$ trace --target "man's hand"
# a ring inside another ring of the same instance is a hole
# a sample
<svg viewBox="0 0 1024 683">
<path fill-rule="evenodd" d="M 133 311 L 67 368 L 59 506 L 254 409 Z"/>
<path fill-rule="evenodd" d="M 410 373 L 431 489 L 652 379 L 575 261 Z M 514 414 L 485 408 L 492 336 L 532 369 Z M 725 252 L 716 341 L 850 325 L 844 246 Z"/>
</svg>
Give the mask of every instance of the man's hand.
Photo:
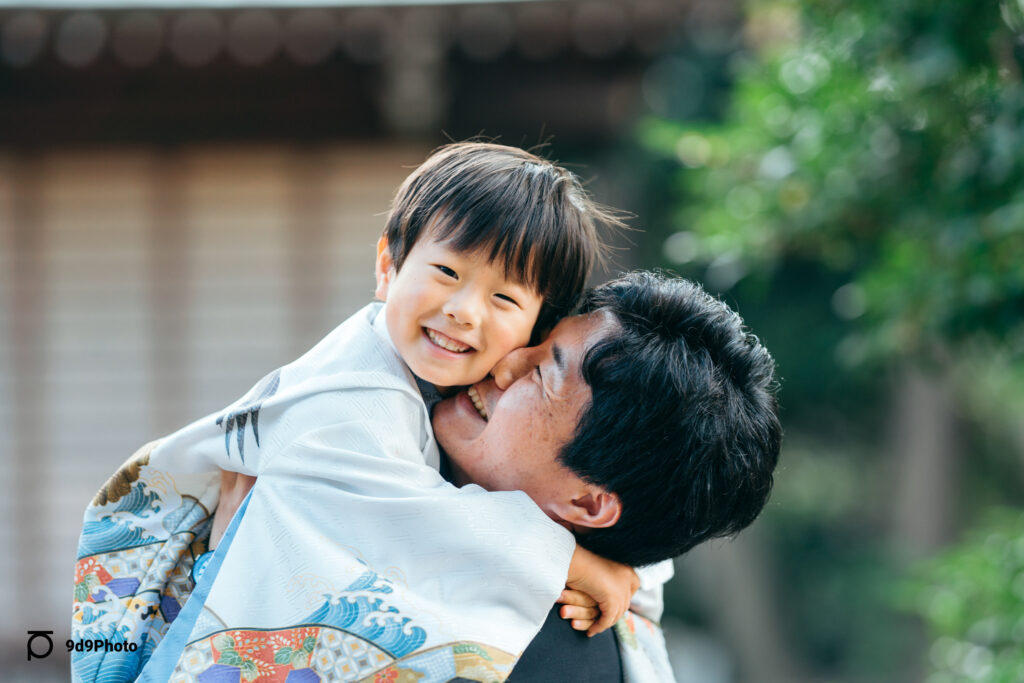
<svg viewBox="0 0 1024 683">
<path fill-rule="evenodd" d="M 588 637 L 598 634 L 610 627 L 623 616 L 628 609 L 632 597 L 640 585 L 639 578 L 633 568 L 601 557 L 577 545 L 570 564 L 567 586 L 558 600 L 565 605 L 560 611 L 562 618 L 571 620 L 571 627 L 577 630 L 586 630 Z"/>
<path fill-rule="evenodd" d="M 212 550 L 217 546 L 223 534 L 238 508 L 256 481 L 255 477 L 234 472 L 222 470 L 219 502 L 214 514 L 214 518 L 208 547 Z"/>
</svg>

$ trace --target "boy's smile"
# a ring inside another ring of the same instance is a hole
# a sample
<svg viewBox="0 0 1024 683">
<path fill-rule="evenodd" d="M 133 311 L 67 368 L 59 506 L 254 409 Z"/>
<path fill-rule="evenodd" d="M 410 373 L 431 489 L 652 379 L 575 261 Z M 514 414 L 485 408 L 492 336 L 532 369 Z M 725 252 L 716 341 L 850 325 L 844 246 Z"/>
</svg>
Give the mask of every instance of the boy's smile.
<svg viewBox="0 0 1024 683">
<path fill-rule="evenodd" d="M 448 351 L 455 353 L 463 353 L 472 350 L 472 346 L 459 342 L 459 341 L 430 328 L 424 328 L 425 333 L 434 344 Z"/>
<path fill-rule="evenodd" d="M 413 373 L 441 389 L 475 383 L 487 376 L 493 366 L 510 351 L 528 343 L 542 303 L 540 295 L 527 285 L 507 278 L 500 263 L 489 261 L 482 252 L 460 252 L 435 239 L 431 231 L 426 231 L 410 250 L 400 270 L 396 271 L 385 238 L 378 244 L 377 277 L 377 297 L 387 301 L 386 320 L 389 333 L 396 348 Z"/>
</svg>

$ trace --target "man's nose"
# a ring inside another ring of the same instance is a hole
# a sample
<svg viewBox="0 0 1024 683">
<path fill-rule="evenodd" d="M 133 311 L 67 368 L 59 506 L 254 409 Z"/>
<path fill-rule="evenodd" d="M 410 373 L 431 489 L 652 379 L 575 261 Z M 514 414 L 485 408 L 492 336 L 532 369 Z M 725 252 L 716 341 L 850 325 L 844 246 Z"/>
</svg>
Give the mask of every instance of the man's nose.
<svg viewBox="0 0 1024 683">
<path fill-rule="evenodd" d="M 445 303 L 443 307 L 443 313 L 452 321 L 460 327 L 478 327 L 481 322 L 483 301 L 473 292 L 464 290 L 452 295 Z"/>
<path fill-rule="evenodd" d="M 494 366 L 491 372 L 496 386 L 504 391 L 517 380 L 530 372 L 534 364 L 530 348 L 520 348 L 510 352 Z"/>
</svg>

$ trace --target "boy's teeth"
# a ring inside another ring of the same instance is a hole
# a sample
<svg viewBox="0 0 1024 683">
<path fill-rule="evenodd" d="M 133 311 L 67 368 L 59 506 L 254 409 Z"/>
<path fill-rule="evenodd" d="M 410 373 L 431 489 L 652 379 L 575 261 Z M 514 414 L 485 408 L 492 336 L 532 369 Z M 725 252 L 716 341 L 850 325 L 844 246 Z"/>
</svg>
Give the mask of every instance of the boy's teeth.
<svg viewBox="0 0 1024 683">
<path fill-rule="evenodd" d="M 467 394 L 478 412 L 485 421 L 487 421 L 488 417 L 486 409 L 474 385 L 467 390 Z"/>
<path fill-rule="evenodd" d="M 428 328 L 427 331 L 428 336 L 433 343 L 447 350 L 458 353 L 468 351 L 471 347 L 467 345 L 461 344 L 453 340 L 441 336 L 437 334 L 432 330 Z"/>
</svg>

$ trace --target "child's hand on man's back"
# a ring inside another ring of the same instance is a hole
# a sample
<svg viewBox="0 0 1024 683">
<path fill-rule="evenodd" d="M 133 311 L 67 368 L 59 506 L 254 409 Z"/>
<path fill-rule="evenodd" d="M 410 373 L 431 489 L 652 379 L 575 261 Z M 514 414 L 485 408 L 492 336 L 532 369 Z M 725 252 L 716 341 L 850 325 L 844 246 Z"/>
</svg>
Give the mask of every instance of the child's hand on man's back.
<svg viewBox="0 0 1024 683">
<path fill-rule="evenodd" d="M 557 601 L 564 604 L 559 613 L 562 618 L 570 620 L 572 628 L 587 631 L 588 637 L 602 632 L 619 620 L 629 608 L 630 601 L 640 584 L 639 578 L 633 568 L 601 557 L 577 545 L 570 564 L 567 586 Z"/>
</svg>

